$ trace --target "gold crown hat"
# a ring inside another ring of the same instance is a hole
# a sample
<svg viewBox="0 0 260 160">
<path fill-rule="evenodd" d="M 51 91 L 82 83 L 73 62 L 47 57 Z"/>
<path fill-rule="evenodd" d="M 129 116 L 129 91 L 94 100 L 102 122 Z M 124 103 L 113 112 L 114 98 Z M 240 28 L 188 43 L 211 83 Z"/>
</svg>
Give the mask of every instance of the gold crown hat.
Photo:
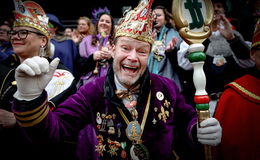
<svg viewBox="0 0 260 160">
<path fill-rule="evenodd" d="M 137 7 L 127 13 L 122 19 L 117 28 L 116 32 L 115 37 L 125 36 L 129 37 L 153 44 L 152 31 L 152 22 L 153 22 L 151 10 L 151 6 L 153 2 L 153 0 L 141 0 Z"/>
<path fill-rule="evenodd" d="M 21 26 L 25 26 L 34 28 L 38 30 L 44 35 L 48 37 L 50 36 L 48 24 L 48 18 L 45 13 L 41 6 L 35 2 L 31 1 L 27 1 L 23 2 L 20 0 L 14 0 L 15 9 L 14 13 L 15 21 L 13 26 L 16 27 Z"/>
</svg>

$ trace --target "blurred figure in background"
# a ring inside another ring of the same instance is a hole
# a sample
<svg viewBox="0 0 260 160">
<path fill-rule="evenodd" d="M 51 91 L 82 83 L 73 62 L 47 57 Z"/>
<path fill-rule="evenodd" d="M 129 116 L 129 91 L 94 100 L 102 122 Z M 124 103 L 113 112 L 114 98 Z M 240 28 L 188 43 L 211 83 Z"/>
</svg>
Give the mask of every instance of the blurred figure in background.
<svg viewBox="0 0 260 160">
<path fill-rule="evenodd" d="M 10 23 L 9 25 L 7 22 L 0 22 L 0 62 L 1 62 L 6 59 L 9 55 L 13 54 L 13 50 L 12 47 L 8 33 L 11 29 Z"/>
<path fill-rule="evenodd" d="M 95 30 L 95 28 L 93 24 L 89 18 L 85 16 L 83 17 L 81 17 L 78 19 L 78 23 L 77 28 L 72 34 L 72 41 L 73 39 L 74 43 L 79 44 L 82 40 L 82 39 L 88 35 L 90 35 L 94 34 Z"/>
<path fill-rule="evenodd" d="M 77 76 L 77 74 L 75 66 L 75 62 L 78 55 L 78 50 L 77 46 L 69 37 L 65 36 L 64 37 L 64 32 L 65 28 L 64 27 L 60 22 L 59 20 L 55 15 L 47 13 L 46 15 L 49 17 L 49 25 L 51 36 L 51 57 L 54 58 L 58 57 L 59 58 L 61 63 L 62 63 L 72 72 L 74 76 Z"/>
<path fill-rule="evenodd" d="M 68 27 L 66 29 L 65 27 L 64 35 L 68 37 L 69 38 L 73 37 L 72 36 L 73 29 Z"/>
<path fill-rule="evenodd" d="M 182 87 L 178 74 L 177 55 L 177 51 L 182 40 L 177 31 L 173 28 L 171 19 L 173 19 L 171 15 L 164 6 L 157 6 L 153 9 L 154 25 L 154 30 L 153 30 L 155 41 L 153 45 L 151 54 L 149 56 L 148 66 L 151 73 L 157 74 L 168 78 L 172 80 L 177 83 L 181 90 L 183 88 Z"/>
<path fill-rule="evenodd" d="M 80 80 L 77 86 L 79 87 L 99 77 L 106 75 L 106 74 L 111 62 L 111 50 L 113 42 L 114 34 L 114 22 L 113 18 L 110 14 L 110 12 L 107 8 L 107 10 L 99 9 L 101 10 L 97 10 L 94 14 L 94 19 L 96 19 L 97 25 L 96 23 L 96 28 L 97 32 L 95 34 L 86 36 L 82 41 L 80 44 L 79 48 L 80 52 L 80 56 L 84 58 L 79 58 L 79 63 L 78 63 L 80 71 L 83 75 Z"/>
<path fill-rule="evenodd" d="M 242 10 L 243 16 L 240 17 L 240 26 L 238 29 L 238 30 L 243 36 L 245 40 L 251 42 L 252 38 L 253 38 L 254 30 L 256 27 L 257 21 L 260 17 L 260 0 L 247 0 L 247 2 L 246 6 L 243 6 L 243 12 Z"/>
</svg>

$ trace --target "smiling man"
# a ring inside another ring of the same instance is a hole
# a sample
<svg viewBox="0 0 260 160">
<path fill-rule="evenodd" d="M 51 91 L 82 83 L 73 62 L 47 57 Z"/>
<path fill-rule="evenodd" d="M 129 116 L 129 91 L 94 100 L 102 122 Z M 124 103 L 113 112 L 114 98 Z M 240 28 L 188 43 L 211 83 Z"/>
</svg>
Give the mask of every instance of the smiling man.
<svg viewBox="0 0 260 160">
<path fill-rule="evenodd" d="M 31 139 L 36 142 L 70 140 L 77 139 L 77 158 L 86 160 L 109 159 L 143 160 L 174 159 L 173 149 L 174 149 L 175 132 L 180 129 L 184 129 L 184 135 L 194 144 L 199 144 L 198 141 L 203 144 L 216 145 L 220 142 L 221 136 L 221 128 L 217 120 L 213 118 L 208 119 L 200 123 L 202 128 L 197 129 L 197 114 L 194 108 L 186 103 L 177 86 L 172 80 L 150 73 L 147 68 L 147 62 L 153 41 L 152 36 L 152 19 L 150 9 L 153 0 L 142 0 L 136 8 L 128 13 L 118 26 L 115 37 L 112 56 L 114 60 L 112 66 L 105 77 L 101 77 L 81 87 L 78 92 L 70 97 L 52 112 L 47 111 L 48 106 L 46 102 L 47 93 L 43 89 L 50 79 L 50 75 L 56 67 L 57 59 L 53 60 L 50 64 L 43 61 L 34 61 L 34 57 L 30 60 L 36 63 L 26 63 L 21 64 L 16 71 L 17 86 L 18 90 L 15 95 L 14 110 L 18 123 Z M 25 88 L 24 84 L 29 82 L 39 86 L 39 88 Z M 41 70 L 42 66 L 48 66 L 49 73 Z M 23 100 L 27 97 L 27 101 Z"/>
<path fill-rule="evenodd" d="M 142 41 L 136 40 L 132 38 L 126 37 L 119 37 L 117 41 L 116 45 L 114 48 L 114 54 L 112 55 L 114 59 L 113 65 L 113 69 L 115 72 L 116 78 L 128 88 L 136 83 L 144 73 L 146 69 L 147 60 L 149 55 L 150 49 L 150 44 Z"/>
</svg>

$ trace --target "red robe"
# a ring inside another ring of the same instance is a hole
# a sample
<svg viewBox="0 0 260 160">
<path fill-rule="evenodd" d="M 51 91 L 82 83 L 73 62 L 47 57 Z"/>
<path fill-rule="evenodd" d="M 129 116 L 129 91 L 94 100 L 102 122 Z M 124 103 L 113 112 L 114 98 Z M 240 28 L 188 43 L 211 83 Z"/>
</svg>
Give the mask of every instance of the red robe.
<svg viewBox="0 0 260 160">
<path fill-rule="evenodd" d="M 260 160 L 260 80 L 250 75 L 246 75 L 242 77 L 227 85 L 225 90 L 222 95 L 218 104 L 215 114 L 215 118 L 218 119 L 223 130 L 222 135 L 222 139 L 221 144 L 217 147 L 217 151 L 218 159 L 225 160 Z"/>
</svg>

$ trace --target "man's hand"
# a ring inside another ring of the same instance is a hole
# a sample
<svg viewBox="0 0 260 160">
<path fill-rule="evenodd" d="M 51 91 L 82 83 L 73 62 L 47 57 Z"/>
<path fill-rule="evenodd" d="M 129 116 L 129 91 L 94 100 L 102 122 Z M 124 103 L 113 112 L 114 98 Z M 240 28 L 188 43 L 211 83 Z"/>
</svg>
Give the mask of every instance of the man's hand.
<svg viewBox="0 0 260 160">
<path fill-rule="evenodd" d="M 12 128 L 14 127 L 16 123 L 16 119 L 14 115 L 14 113 L 7 111 L 3 109 L 0 109 L 0 126 L 3 126 L 5 128 Z"/>
<path fill-rule="evenodd" d="M 37 98 L 43 91 L 49 82 L 52 78 L 55 71 L 59 63 L 59 59 L 55 58 L 50 64 L 47 59 L 37 56 L 32 58 L 27 58 L 24 62 L 17 67 L 15 74 L 15 78 L 17 82 L 17 90 L 15 94 L 14 93 L 14 97 L 20 100 L 31 100 Z"/>
<path fill-rule="evenodd" d="M 223 23 L 224 27 L 224 28 L 219 27 L 219 30 L 223 37 L 224 37 L 228 40 L 231 40 L 235 38 L 235 34 L 234 36 L 232 29 L 232 25 L 224 15 L 221 15 L 220 17 Z"/>
<path fill-rule="evenodd" d="M 222 133 L 222 129 L 217 119 L 213 118 L 208 118 L 200 123 L 201 128 L 198 128 L 197 136 L 200 143 L 214 146 L 218 145 L 221 141 Z"/>
<path fill-rule="evenodd" d="M 174 49 L 176 44 L 177 44 L 178 39 L 175 37 L 172 38 L 172 39 L 167 45 L 165 49 L 165 52 L 170 52 Z"/>
</svg>

